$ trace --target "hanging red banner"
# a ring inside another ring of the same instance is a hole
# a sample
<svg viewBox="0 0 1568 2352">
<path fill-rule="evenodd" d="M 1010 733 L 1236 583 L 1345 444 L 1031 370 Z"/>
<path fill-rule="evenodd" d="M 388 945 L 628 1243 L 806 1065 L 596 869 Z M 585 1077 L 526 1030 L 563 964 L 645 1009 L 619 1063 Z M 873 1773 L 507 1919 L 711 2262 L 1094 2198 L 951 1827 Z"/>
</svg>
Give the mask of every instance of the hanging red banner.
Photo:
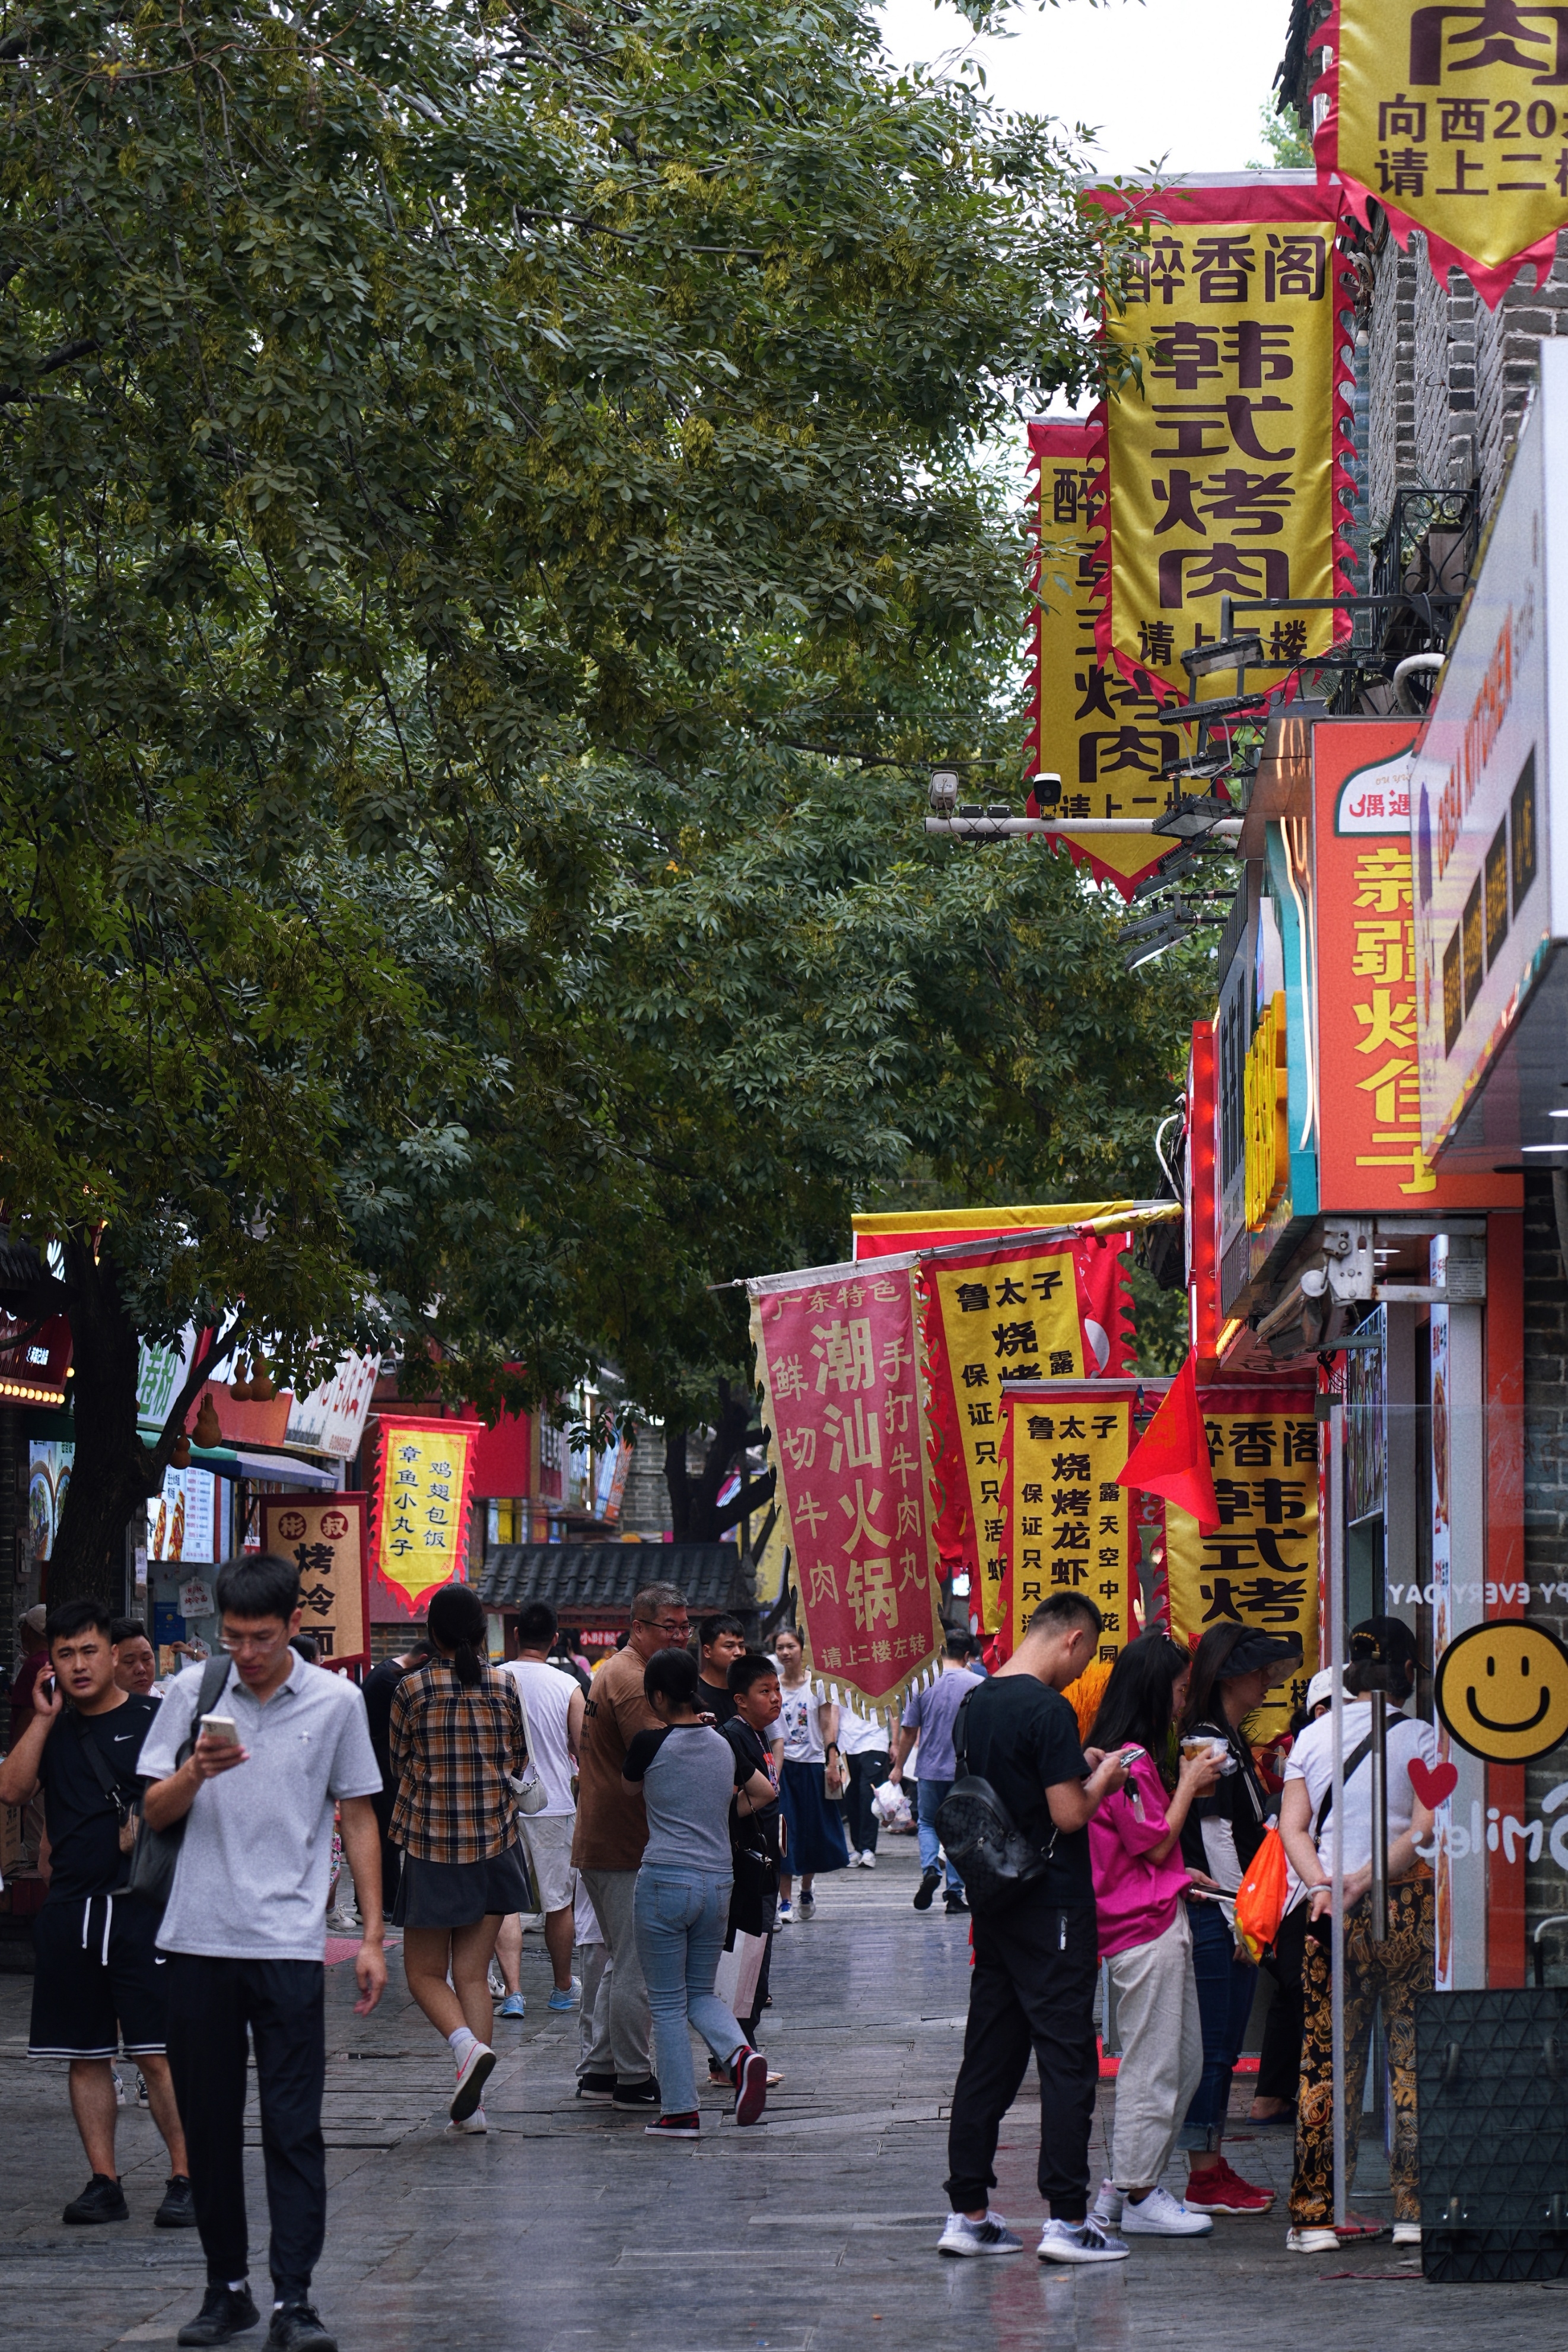
<svg viewBox="0 0 1568 2352">
<path fill-rule="evenodd" d="M 1534 265 L 1537 289 L 1545 285 L 1568 211 L 1568 119 L 1558 101 L 1568 77 L 1568 23 L 1560 8 L 1489 0 L 1464 5 L 1430 5 L 1427 0 L 1335 0 L 1329 16 L 1310 36 L 1310 47 L 1324 51 L 1324 70 L 1312 91 L 1322 112 L 1312 142 L 1321 175 L 1336 175 L 1351 210 L 1365 226 L 1375 200 L 1402 249 L 1419 226 L 1432 269 L 1445 288 L 1457 266 L 1493 310 L 1522 268 Z"/>
</svg>

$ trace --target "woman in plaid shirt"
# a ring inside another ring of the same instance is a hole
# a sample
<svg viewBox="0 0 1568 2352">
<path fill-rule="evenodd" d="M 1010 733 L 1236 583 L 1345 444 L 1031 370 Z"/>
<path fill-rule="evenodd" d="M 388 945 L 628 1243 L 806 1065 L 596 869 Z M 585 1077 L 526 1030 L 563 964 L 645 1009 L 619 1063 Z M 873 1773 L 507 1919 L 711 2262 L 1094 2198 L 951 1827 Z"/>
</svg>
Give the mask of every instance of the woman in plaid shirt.
<svg viewBox="0 0 1568 2352">
<path fill-rule="evenodd" d="M 507 1914 L 533 1907 L 512 1786 L 527 1764 L 523 1717 L 516 1684 L 483 1661 L 486 1620 L 473 1589 L 453 1584 L 434 1594 L 427 1620 L 435 1655 L 402 1678 L 392 1698 L 389 1747 L 399 1784 L 389 1836 L 405 1856 L 392 1923 L 402 1927 L 405 1976 L 414 2000 L 452 2046 L 458 2074 L 449 2112 L 455 2130 L 484 2132 L 483 2088 L 496 2063 L 488 1969 L 502 1920 Z"/>
</svg>

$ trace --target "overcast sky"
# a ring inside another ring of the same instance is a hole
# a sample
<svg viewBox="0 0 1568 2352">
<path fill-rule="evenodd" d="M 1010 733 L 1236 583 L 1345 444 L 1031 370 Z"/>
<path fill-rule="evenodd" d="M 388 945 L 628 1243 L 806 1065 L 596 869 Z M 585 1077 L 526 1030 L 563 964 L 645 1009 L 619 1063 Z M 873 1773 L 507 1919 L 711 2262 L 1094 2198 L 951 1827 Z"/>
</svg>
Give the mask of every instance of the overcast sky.
<svg viewBox="0 0 1568 2352">
<path fill-rule="evenodd" d="M 1096 166 L 1132 173 L 1162 158 L 1172 171 L 1237 171 L 1266 157 L 1258 121 L 1286 42 L 1289 0 L 1110 0 L 1099 7 L 1080 0 L 1042 7 L 1029 0 L 1012 9 L 1010 39 L 976 41 L 967 22 L 944 0 L 888 0 L 882 12 L 888 48 L 898 63 L 930 62 L 966 46 L 985 64 L 990 92 L 1007 105 L 1099 127 L 1101 136 L 1091 158 Z"/>
</svg>

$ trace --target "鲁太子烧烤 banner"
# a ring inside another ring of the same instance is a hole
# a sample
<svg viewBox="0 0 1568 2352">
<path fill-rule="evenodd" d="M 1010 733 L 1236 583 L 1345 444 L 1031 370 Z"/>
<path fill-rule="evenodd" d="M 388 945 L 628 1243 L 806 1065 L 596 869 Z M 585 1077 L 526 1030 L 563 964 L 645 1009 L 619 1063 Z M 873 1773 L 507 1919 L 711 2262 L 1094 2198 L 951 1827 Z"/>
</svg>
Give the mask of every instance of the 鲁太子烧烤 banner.
<svg viewBox="0 0 1568 2352">
<path fill-rule="evenodd" d="M 1112 392 L 1098 412 L 1106 581 L 1096 635 L 1103 665 L 1170 699 L 1189 700 L 1182 654 L 1220 635 L 1221 601 L 1326 600 L 1345 589 L 1352 379 L 1343 349 L 1350 291 L 1335 246 L 1343 194 L 1255 174 L 1245 184 L 1087 191 L 1086 200 L 1111 213 L 1140 212 L 1146 238 L 1124 280 L 1124 308 L 1107 300 L 1105 329 Z M 1286 687 L 1299 664 L 1349 632 L 1349 614 L 1313 611 L 1236 614 L 1235 626 L 1261 634 L 1266 666 L 1248 677 L 1253 688 Z M 1202 699 L 1232 697 L 1235 678 L 1219 672 L 1199 681 Z"/>
<path fill-rule="evenodd" d="M 1135 1633 L 1133 1511 L 1128 1490 L 1116 1482 L 1131 1448 L 1136 1390 L 1129 1385 L 1021 1383 L 1006 1393 L 1005 1491 L 1010 1554 L 1009 1647 L 1017 1647 L 1036 1609 L 1053 1591 L 1081 1591 L 1100 1608 L 1103 1622 L 1098 1658 L 1109 1664 Z"/>
<path fill-rule="evenodd" d="M 750 1285 L 752 1333 L 779 1502 L 793 1563 L 803 1645 L 812 1672 L 872 1712 L 884 1714 L 936 1654 L 940 1628 L 909 1258 L 764 1277 Z"/>
<path fill-rule="evenodd" d="M 1475 5 L 1431 5 L 1425 0 L 1339 0 L 1309 38 L 1323 54 L 1324 69 L 1312 92 L 1323 110 L 1313 142 L 1321 174 L 1337 174 L 1351 208 L 1364 223 L 1374 199 L 1403 247 L 1416 226 L 1424 232 L 1427 258 L 1442 284 L 1458 266 L 1493 309 L 1523 266 L 1534 265 L 1538 287 L 1545 283 L 1568 213 L 1568 23 L 1560 7 L 1517 5 L 1515 0 L 1475 0 Z"/>
</svg>

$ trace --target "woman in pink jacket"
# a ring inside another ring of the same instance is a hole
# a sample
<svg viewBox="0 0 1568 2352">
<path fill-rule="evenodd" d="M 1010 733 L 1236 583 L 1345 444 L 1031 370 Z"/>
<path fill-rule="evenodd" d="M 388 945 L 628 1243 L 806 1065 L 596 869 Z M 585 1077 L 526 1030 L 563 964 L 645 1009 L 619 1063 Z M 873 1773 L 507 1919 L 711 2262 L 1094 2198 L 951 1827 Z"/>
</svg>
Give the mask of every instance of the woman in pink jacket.
<svg viewBox="0 0 1568 2352">
<path fill-rule="evenodd" d="M 1173 2198 L 1158 2185 L 1203 2067 L 1202 2038 L 1185 1897 L 1191 1881 L 1178 1837 L 1191 1803 L 1216 1785 L 1220 1759 L 1209 1751 L 1184 1760 L 1171 1780 L 1171 1727 L 1184 1695 L 1190 1659 L 1162 1633 L 1149 1632 L 1130 1644 L 1115 1661 L 1089 1740 L 1094 1749 L 1122 1750 L 1130 1762 L 1125 1784 L 1103 1801 L 1089 1825 L 1101 1954 L 1116 1993 L 1121 2053 L 1115 2087 L 1111 2180 L 1103 2182 L 1094 2218 L 1127 2235 L 1198 2235 L 1212 2230 L 1212 2220 Z"/>
</svg>

